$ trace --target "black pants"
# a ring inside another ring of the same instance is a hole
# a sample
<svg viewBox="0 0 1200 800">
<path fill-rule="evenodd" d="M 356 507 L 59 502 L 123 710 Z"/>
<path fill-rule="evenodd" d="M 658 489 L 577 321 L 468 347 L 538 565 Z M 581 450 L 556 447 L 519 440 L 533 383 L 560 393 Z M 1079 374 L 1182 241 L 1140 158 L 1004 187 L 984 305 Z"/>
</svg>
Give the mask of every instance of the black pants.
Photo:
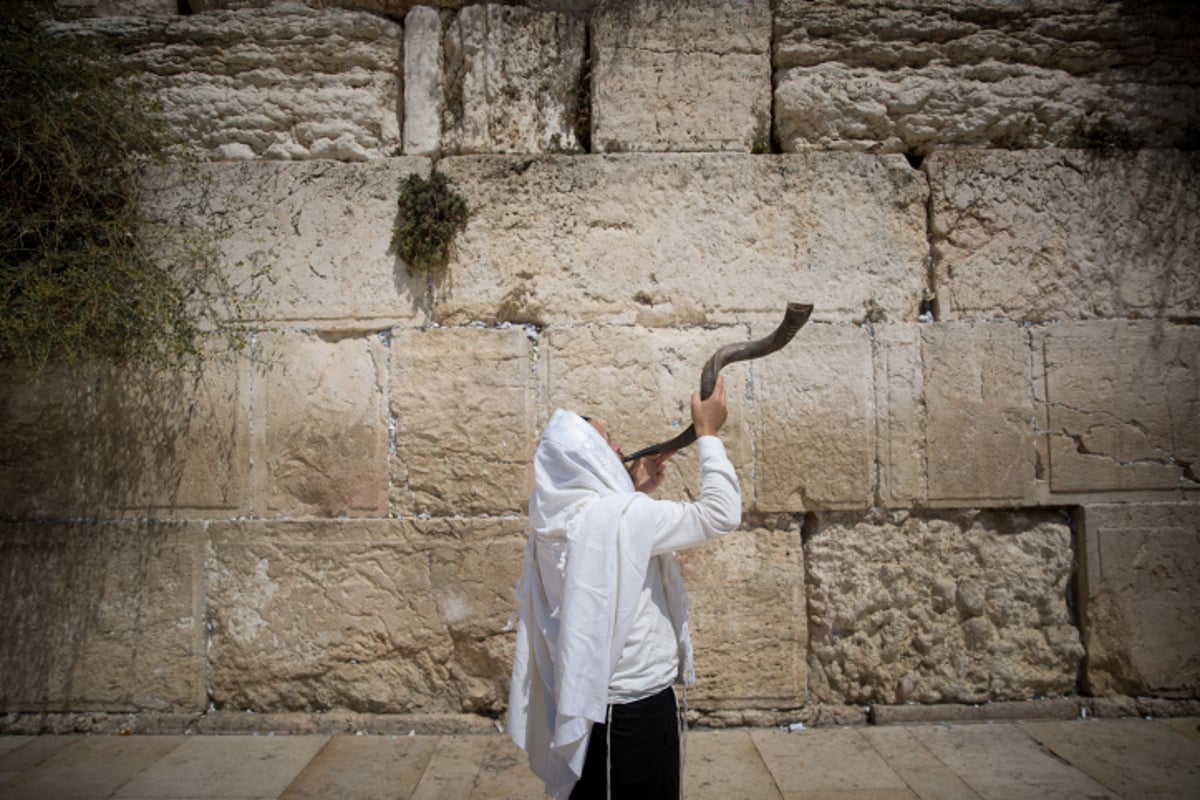
<svg viewBox="0 0 1200 800">
<path fill-rule="evenodd" d="M 680 760 L 678 707 L 673 689 L 669 687 L 661 692 L 645 699 L 625 704 L 614 704 L 611 708 L 611 732 L 602 724 L 593 724 L 582 775 L 570 796 L 570 800 L 603 800 L 606 796 L 606 774 L 611 770 L 612 789 L 611 797 L 616 800 L 680 800 Z M 607 749 L 610 742 L 612 750 L 610 765 Z"/>
</svg>

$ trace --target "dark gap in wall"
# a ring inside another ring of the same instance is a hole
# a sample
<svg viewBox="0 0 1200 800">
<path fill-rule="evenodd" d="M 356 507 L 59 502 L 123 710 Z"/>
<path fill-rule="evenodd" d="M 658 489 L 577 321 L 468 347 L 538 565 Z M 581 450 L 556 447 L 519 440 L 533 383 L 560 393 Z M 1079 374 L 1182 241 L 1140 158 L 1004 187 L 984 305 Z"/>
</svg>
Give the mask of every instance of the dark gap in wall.
<svg viewBox="0 0 1200 800">
<path fill-rule="evenodd" d="M 908 151 L 904 153 L 904 157 L 912 168 L 916 169 L 920 169 L 924 160 L 924 155 L 919 154 L 912 151 Z"/>
<path fill-rule="evenodd" d="M 1071 532 L 1071 543 L 1073 566 L 1073 571 L 1070 579 L 1067 583 L 1065 600 L 1071 621 L 1083 642 L 1083 616 L 1085 612 L 1083 605 L 1086 601 L 1086 583 L 1081 556 L 1083 549 L 1081 538 L 1083 534 L 1080 519 L 1081 509 L 1074 507 L 1058 509 L 1066 520 Z M 1075 683 L 1075 693 L 1081 695 L 1086 694 L 1084 690 L 1088 655 L 1085 647 L 1084 657 L 1080 660 Z"/>
</svg>

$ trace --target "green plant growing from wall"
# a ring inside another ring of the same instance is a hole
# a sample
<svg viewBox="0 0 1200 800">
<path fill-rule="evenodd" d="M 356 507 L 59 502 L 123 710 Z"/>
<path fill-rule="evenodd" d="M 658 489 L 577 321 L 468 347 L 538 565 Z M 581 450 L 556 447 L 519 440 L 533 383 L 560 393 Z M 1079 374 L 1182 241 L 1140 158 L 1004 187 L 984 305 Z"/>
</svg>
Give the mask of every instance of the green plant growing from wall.
<svg viewBox="0 0 1200 800">
<path fill-rule="evenodd" d="M 1122 123 L 1109 118 L 1105 118 L 1091 125 L 1081 124 L 1077 129 L 1069 142 L 1070 146 L 1093 151 L 1104 156 L 1111 156 L 1121 152 L 1140 149 L 1144 144 L 1143 139 Z"/>
<path fill-rule="evenodd" d="M 399 220 L 393 233 L 392 247 L 411 270 L 432 271 L 444 268 L 449 260 L 454 237 L 465 228 L 469 213 L 465 198 L 456 192 L 445 174 L 435 169 L 428 180 L 417 174 L 409 175 L 401 184 L 399 200 Z"/>
<path fill-rule="evenodd" d="M 95 360 L 175 368 L 199 358 L 198 340 L 206 330 L 232 330 L 220 322 L 238 301 L 217 264 L 213 248 L 200 228 L 152 223 L 141 207 L 139 177 L 144 166 L 165 160 L 166 126 L 147 94 L 139 88 L 134 71 L 102 37 L 53 35 L 34 12 L 6 14 L 0 21 L 0 360 L 41 368 L 48 364 Z"/>
</svg>

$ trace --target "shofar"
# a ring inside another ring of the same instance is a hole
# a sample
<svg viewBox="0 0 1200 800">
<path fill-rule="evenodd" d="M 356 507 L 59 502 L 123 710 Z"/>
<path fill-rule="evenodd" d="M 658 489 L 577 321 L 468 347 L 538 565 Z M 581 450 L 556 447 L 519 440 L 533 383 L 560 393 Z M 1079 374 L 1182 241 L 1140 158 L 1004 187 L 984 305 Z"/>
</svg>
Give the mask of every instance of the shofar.
<svg viewBox="0 0 1200 800">
<path fill-rule="evenodd" d="M 759 358 L 774 352 L 785 346 L 808 320 L 813 309 L 812 304 L 788 303 L 782 324 L 771 334 L 755 341 L 727 345 L 718 349 L 705 364 L 701 375 L 700 394 L 702 399 L 707 399 L 714 389 L 717 377 L 723 367 L 731 363 Z M 678 450 L 695 442 L 696 436 L 694 425 L 690 425 L 686 430 L 674 438 L 646 448 L 623 458 L 626 462 L 647 456 Z"/>
</svg>

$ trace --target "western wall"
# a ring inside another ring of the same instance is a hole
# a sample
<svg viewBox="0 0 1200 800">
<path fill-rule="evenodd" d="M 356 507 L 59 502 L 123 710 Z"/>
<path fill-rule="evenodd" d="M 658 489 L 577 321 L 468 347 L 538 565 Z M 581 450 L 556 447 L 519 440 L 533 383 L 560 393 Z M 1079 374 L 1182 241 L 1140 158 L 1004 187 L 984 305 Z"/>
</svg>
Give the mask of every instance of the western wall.
<svg viewBox="0 0 1200 800">
<path fill-rule="evenodd" d="M 789 302 L 813 303 L 813 319 L 782 352 L 725 370 L 731 410 L 724 437 L 742 483 L 744 530 L 681 557 L 691 597 L 698 683 L 687 695 L 693 721 L 709 726 L 844 723 L 905 719 L 1200 714 L 1200 18 L 1186 3 L 1097 0 L 536 0 L 514 4 L 237 0 L 59 0 L 61 33 L 108 36 L 143 72 L 177 135 L 178 160 L 146 171 L 147 206 L 158 219 L 211 229 L 232 279 L 265 273 L 245 351 L 213 353 L 199 373 L 163 378 L 96 365 L 30 374 L 8 366 L 0 383 L 0 731 L 492 730 L 504 717 L 531 455 L 541 426 L 559 406 L 600 417 L 628 452 L 678 432 L 705 359 L 719 346 L 768 334 Z M 390 247 L 402 179 L 436 170 L 449 177 L 472 211 L 444 272 L 414 273 Z M 694 448 L 676 456 L 659 496 L 687 500 L 699 491 Z M 1136 149 L 1111 151 L 1085 135 L 1102 123 L 1128 134 Z"/>
</svg>

